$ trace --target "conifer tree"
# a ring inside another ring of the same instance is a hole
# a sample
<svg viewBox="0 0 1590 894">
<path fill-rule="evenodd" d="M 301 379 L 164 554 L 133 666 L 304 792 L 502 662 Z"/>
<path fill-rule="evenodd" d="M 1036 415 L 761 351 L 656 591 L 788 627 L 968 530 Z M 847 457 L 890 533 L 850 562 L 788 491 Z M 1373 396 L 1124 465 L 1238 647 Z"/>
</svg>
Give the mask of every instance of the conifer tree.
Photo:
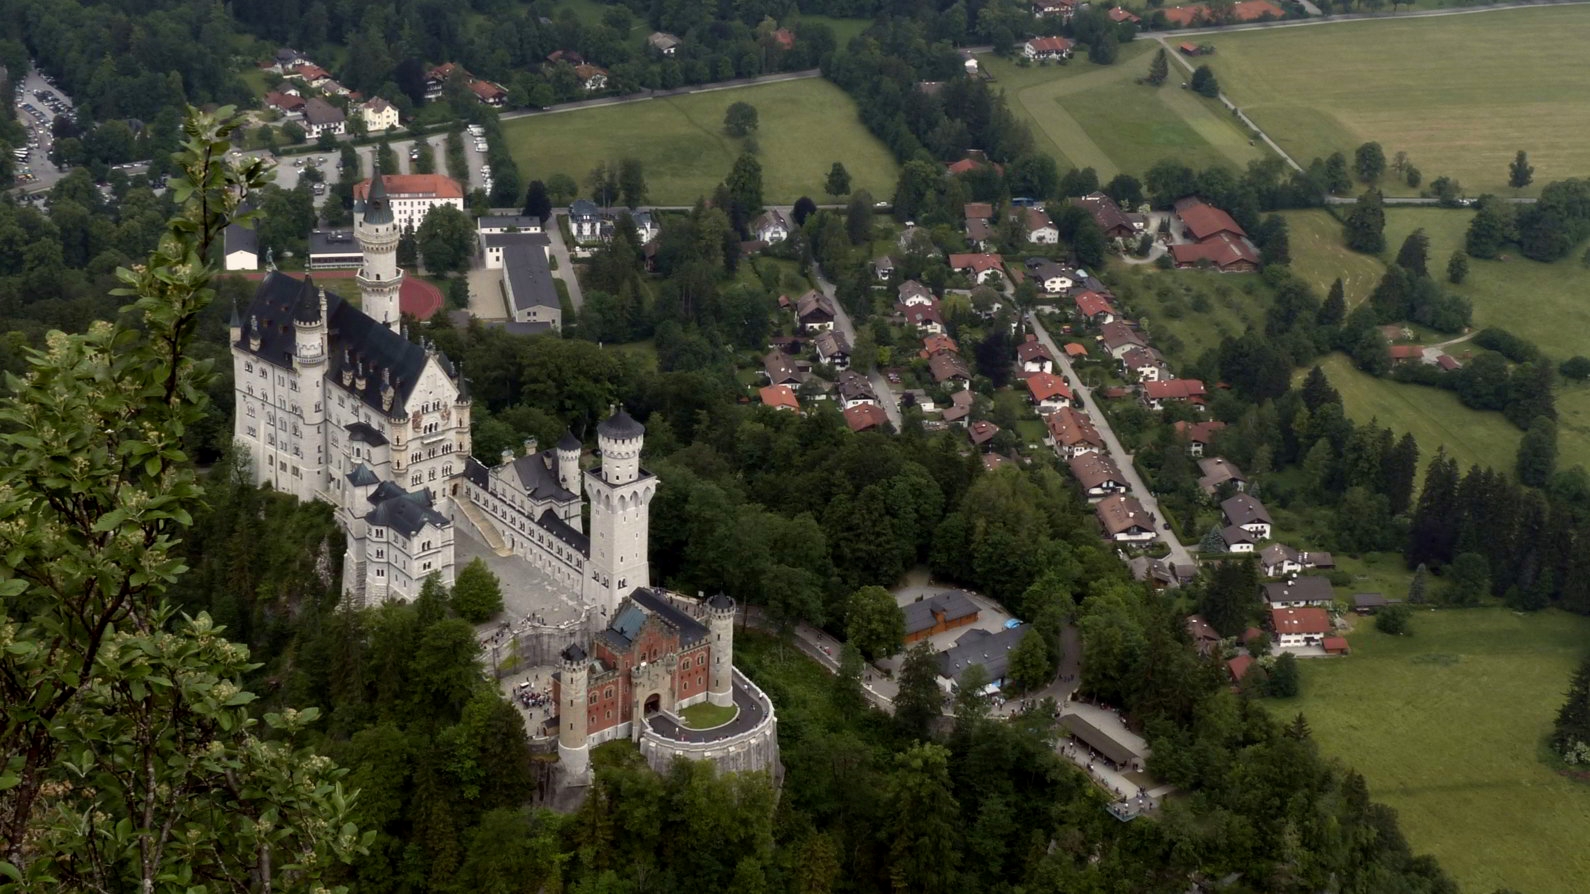
<svg viewBox="0 0 1590 894">
<path fill-rule="evenodd" d="M 1529 164 L 1527 152 L 1519 149 L 1514 159 L 1509 166 L 1509 185 L 1515 189 L 1521 189 L 1528 186 L 1532 182 L 1534 167 Z"/>
<path fill-rule="evenodd" d="M 1361 195 L 1345 224 L 1346 245 L 1352 250 L 1368 254 L 1378 254 L 1386 248 L 1384 235 L 1385 217 L 1382 195 L 1378 189 L 1370 189 Z"/>
<path fill-rule="evenodd" d="M 1326 299 L 1322 305 L 1317 316 L 1317 323 L 1323 327 L 1332 327 L 1340 325 L 1346 317 L 1346 309 L 1343 280 L 1339 277 L 1333 282 Z"/>
<path fill-rule="evenodd" d="M 1162 85 L 1168 77 L 1168 57 L 1167 52 L 1162 46 L 1156 53 L 1151 62 L 1146 82 L 1155 87 Z"/>
<path fill-rule="evenodd" d="M 1407 549 L 1407 559 L 1410 565 L 1431 562 L 1445 563 L 1453 558 L 1458 529 L 1457 498 L 1458 475 L 1456 462 L 1445 455 L 1444 450 L 1439 450 L 1426 471 L 1424 482 L 1414 513 Z"/>
<path fill-rule="evenodd" d="M 1557 716 L 1552 737 L 1553 748 L 1566 759 L 1575 763 L 1584 761 L 1590 757 L 1590 656 L 1587 656 L 1580 664 L 1571 682 L 1567 697 Z"/>
</svg>

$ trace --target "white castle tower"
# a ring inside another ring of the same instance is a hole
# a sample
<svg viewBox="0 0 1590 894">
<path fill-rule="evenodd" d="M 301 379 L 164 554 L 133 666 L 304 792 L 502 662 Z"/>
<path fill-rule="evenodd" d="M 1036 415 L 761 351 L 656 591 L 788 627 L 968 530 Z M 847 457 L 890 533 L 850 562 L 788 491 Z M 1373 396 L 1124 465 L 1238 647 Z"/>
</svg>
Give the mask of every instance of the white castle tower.
<svg viewBox="0 0 1590 894">
<path fill-rule="evenodd" d="M 404 274 L 397 264 L 396 253 L 401 236 L 387 195 L 383 175 L 376 166 L 354 231 L 364 257 L 356 278 L 365 314 L 397 333 L 401 325 L 399 295 Z"/>
<path fill-rule="evenodd" d="M 708 689 L 708 698 L 711 704 L 722 707 L 733 705 L 732 678 L 732 666 L 735 601 L 721 592 L 707 602 L 709 634 L 712 638 L 710 675 Z"/>
<path fill-rule="evenodd" d="M 560 722 L 558 748 L 560 762 L 569 775 L 576 778 L 584 778 L 588 772 L 589 758 L 587 735 L 587 687 L 588 661 L 586 653 L 579 644 L 571 644 L 561 652 L 558 714 Z"/>
<path fill-rule="evenodd" d="M 604 618 L 611 619 L 620 601 L 635 587 L 650 587 L 648 563 L 649 503 L 656 491 L 656 478 L 639 467 L 645 428 L 620 408 L 611 417 L 599 424 L 597 431 L 602 465 L 585 473 L 585 488 L 590 500 L 589 566 L 584 586 L 584 601 L 602 611 Z"/>
</svg>

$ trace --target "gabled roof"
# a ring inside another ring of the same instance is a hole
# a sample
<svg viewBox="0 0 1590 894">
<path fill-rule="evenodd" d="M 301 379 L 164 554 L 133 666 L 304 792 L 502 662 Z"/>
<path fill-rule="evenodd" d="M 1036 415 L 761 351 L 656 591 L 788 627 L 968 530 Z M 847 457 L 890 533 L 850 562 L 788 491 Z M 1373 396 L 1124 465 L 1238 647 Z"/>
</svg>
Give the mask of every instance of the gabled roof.
<svg viewBox="0 0 1590 894">
<path fill-rule="evenodd" d="M 770 379 L 771 384 L 777 385 L 800 381 L 800 377 L 787 357 L 782 351 L 774 350 L 763 357 L 764 370 Z"/>
<path fill-rule="evenodd" d="M 1018 361 L 1024 363 L 1042 360 L 1048 360 L 1053 362 L 1055 358 L 1046 346 L 1034 336 L 1030 336 L 1017 346 L 1017 355 Z"/>
<path fill-rule="evenodd" d="M 1059 447 L 1069 447 L 1083 444 L 1103 448 L 1104 442 L 1086 413 L 1068 407 L 1064 407 L 1046 417 L 1045 422 L 1051 436 Z"/>
<path fill-rule="evenodd" d="M 943 591 L 907 604 L 901 608 L 905 623 L 905 633 L 909 635 L 930 629 L 936 625 L 938 615 L 943 615 L 948 623 L 979 614 L 979 608 L 964 590 Z"/>
<path fill-rule="evenodd" d="M 626 651 L 643 629 L 648 619 L 653 618 L 678 632 L 680 646 L 691 645 L 704 639 L 708 633 L 706 626 L 676 607 L 657 591 L 638 587 L 621 603 L 603 634 L 611 641 L 615 637 Z"/>
<path fill-rule="evenodd" d="M 882 428 L 889 423 L 887 415 L 882 408 L 874 404 L 860 404 L 843 410 L 843 415 L 847 424 L 853 432 L 859 432 L 874 428 Z"/>
<path fill-rule="evenodd" d="M 1286 562 L 1299 562 L 1301 557 L 1298 551 L 1284 544 L 1278 543 L 1270 543 L 1260 550 L 1260 561 L 1267 566 L 1274 566 Z"/>
<path fill-rule="evenodd" d="M 1269 603 L 1301 602 L 1319 604 L 1328 604 L 1334 600 L 1334 592 L 1327 578 L 1318 576 L 1298 576 L 1286 580 L 1267 583 L 1263 586 L 1265 601 Z"/>
<path fill-rule="evenodd" d="M 851 347 L 843 334 L 836 330 L 829 330 L 819 333 L 814 340 L 815 348 L 818 354 L 827 359 L 848 356 L 851 351 Z"/>
<path fill-rule="evenodd" d="M 1091 489 L 1110 484 L 1125 486 L 1128 482 L 1111 456 L 1098 452 L 1089 452 L 1075 456 L 1068 461 L 1068 466 L 1072 474 L 1085 489 Z"/>
<path fill-rule="evenodd" d="M 1222 232 L 1195 243 L 1183 243 L 1170 246 L 1173 259 L 1177 265 L 1195 265 L 1201 262 L 1206 262 L 1218 268 L 1223 269 L 1242 264 L 1258 265 L 1261 257 L 1244 239 Z"/>
<path fill-rule="evenodd" d="M 990 441 L 1000 432 L 1000 428 L 993 422 L 986 420 L 980 420 L 970 424 L 967 429 L 969 438 L 974 445 L 980 446 Z"/>
<path fill-rule="evenodd" d="M 1223 514 L 1230 524 L 1241 526 L 1254 523 L 1273 524 L 1263 503 L 1246 493 L 1233 496 L 1221 502 L 1220 506 Z"/>
<path fill-rule="evenodd" d="M 1063 37 L 1053 36 L 1055 37 L 1038 37 L 1027 41 L 1026 46 L 1030 48 L 1037 53 L 1062 53 L 1069 52 L 1074 45 L 1073 41 Z"/>
<path fill-rule="evenodd" d="M 515 311 L 527 311 L 536 307 L 561 308 L 561 300 L 554 284 L 545 248 L 548 243 L 548 236 L 538 233 L 507 233 L 487 235 L 487 246 L 503 247 L 503 269 L 507 277 Z"/>
<path fill-rule="evenodd" d="M 1062 377 L 1050 373 L 1037 372 L 1028 375 L 1026 380 L 1030 395 L 1035 402 L 1042 402 L 1055 399 L 1062 399 L 1070 402 L 1073 398 L 1073 393 Z"/>
<path fill-rule="evenodd" d="M 908 280 L 897 286 L 897 296 L 900 303 L 905 303 L 910 299 L 923 299 L 932 302 L 936 300 L 931 290 L 916 280 Z"/>
<path fill-rule="evenodd" d="M 759 390 L 759 397 L 764 406 L 777 409 L 789 409 L 798 410 L 800 406 L 794 390 L 787 385 L 777 384 L 763 387 Z"/>
<path fill-rule="evenodd" d="M 413 199 L 422 198 L 461 199 L 465 194 L 457 181 L 440 174 L 382 174 L 384 188 L 389 196 L 396 198 Z M 370 189 L 371 181 L 367 179 L 354 184 L 353 194 L 355 202 L 363 202 Z"/>
<path fill-rule="evenodd" d="M 966 380 L 970 380 L 971 376 L 970 370 L 964 359 L 957 354 L 946 351 L 939 351 L 928 358 L 930 372 L 936 382 L 943 383 L 957 378 Z"/>
<path fill-rule="evenodd" d="M 258 255 L 258 231 L 252 227 L 236 224 L 229 224 L 223 232 L 223 252 L 228 255 L 237 252 L 247 252 Z"/>
<path fill-rule="evenodd" d="M 797 303 L 797 315 L 804 322 L 810 317 L 833 319 L 837 316 L 832 301 L 824 294 L 815 290 L 811 290 L 801 296 Z"/>
<path fill-rule="evenodd" d="M 1227 426 L 1224 422 L 1216 420 L 1193 423 L 1178 420 L 1173 426 L 1175 434 L 1194 443 L 1208 444 L 1212 441 L 1214 434 Z"/>
<path fill-rule="evenodd" d="M 1323 608 L 1311 607 L 1277 608 L 1270 611 L 1271 628 L 1278 634 L 1311 634 L 1322 635 L 1331 631 L 1332 627 L 1327 613 Z"/>
<path fill-rule="evenodd" d="M 1018 645 L 1028 632 L 1028 627 L 1021 627 L 1003 629 L 994 633 L 974 627 L 959 638 L 953 647 L 937 655 L 939 676 L 958 681 L 969 667 L 975 664 L 985 668 L 987 679 L 994 681 L 1002 679 L 1008 672 L 1008 653 Z"/>
<path fill-rule="evenodd" d="M 1103 295 L 1089 290 L 1077 293 L 1073 298 L 1077 311 L 1084 317 L 1089 319 L 1102 314 L 1116 315 L 1115 309 Z"/>
<path fill-rule="evenodd" d="M 906 305 L 900 305 L 899 309 L 907 324 L 921 328 L 927 327 L 933 324 L 943 326 L 943 320 L 936 302 L 925 305 L 920 304 Z"/>
<path fill-rule="evenodd" d="M 1147 342 L 1134 330 L 1118 319 L 1104 324 L 1100 330 L 1100 337 L 1105 347 L 1113 352 L 1116 348 L 1128 345 L 1147 346 Z"/>
<path fill-rule="evenodd" d="M 1207 487 L 1213 488 L 1230 481 L 1246 482 L 1245 476 L 1237 466 L 1222 458 L 1216 457 L 1202 457 L 1197 462 L 1201 475 L 1199 483 Z"/>
<path fill-rule="evenodd" d="M 1108 235 L 1115 231 L 1122 230 L 1131 231 L 1135 229 L 1130 219 L 1113 198 L 1101 192 L 1096 192 L 1085 196 L 1071 199 L 1069 203 L 1088 212 L 1098 226 Z"/>
<path fill-rule="evenodd" d="M 1226 211 L 1208 204 L 1196 197 L 1186 197 L 1176 201 L 1174 207 L 1186 230 L 1199 242 L 1223 232 L 1239 237 L 1246 237 L 1246 233 Z"/>
<path fill-rule="evenodd" d="M 968 220 L 989 220 L 993 218 L 994 212 L 992 203 L 982 202 L 964 204 L 964 218 Z"/>
<path fill-rule="evenodd" d="M 383 482 L 369 498 L 375 506 L 364 518 L 369 524 L 389 528 L 411 538 L 427 526 L 442 528 L 448 527 L 451 523 L 446 517 L 432 508 L 432 502 L 428 489 L 412 492 L 405 491 L 390 482 Z"/>
<path fill-rule="evenodd" d="M 1064 352 L 1070 357 L 1085 357 L 1088 352 L 1085 345 L 1075 342 L 1068 342 L 1063 347 Z"/>
<path fill-rule="evenodd" d="M 532 499 L 565 502 L 575 499 L 575 495 L 564 488 L 557 473 L 555 451 L 545 450 L 531 455 L 518 457 L 511 461 L 510 467 L 521 487 Z"/>
<path fill-rule="evenodd" d="M 844 400 L 856 400 L 877 401 L 877 396 L 870 382 L 866 376 L 853 370 L 843 370 L 836 378 L 836 388 Z"/>
<path fill-rule="evenodd" d="M 949 266 L 954 270 L 971 269 L 974 273 L 979 275 L 989 270 L 1002 270 L 1003 265 L 1001 259 L 995 255 L 984 253 L 957 253 L 949 255 Z"/>
<path fill-rule="evenodd" d="M 344 113 L 338 108 L 317 97 L 313 97 L 306 101 L 303 114 L 306 121 L 311 125 L 320 126 L 332 125 L 346 121 Z"/>
<path fill-rule="evenodd" d="M 1207 393 L 1201 380 L 1193 379 L 1172 379 L 1145 382 L 1141 385 L 1148 400 L 1184 400 L 1194 403 L 1202 403 Z"/>
<path fill-rule="evenodd" d="M 923 353 L 929 356 L 940 351 L 947 351 L 953 353 L 958 353 L 958 346 L 953 339 L 946 335 L 938 334 L 932 334 L 923 338 Z"/>
<path fill-rule="evenodd" d="M 1123 494 L 1112 494 L 1095 505 L 1095 513 L 1102 526 L 1112 536 L 1129 531 L 1135 528 L 1152 531 L 1155 524 L 1155 517 L 1145 509 L 1137 498 Z"/>
</svg>

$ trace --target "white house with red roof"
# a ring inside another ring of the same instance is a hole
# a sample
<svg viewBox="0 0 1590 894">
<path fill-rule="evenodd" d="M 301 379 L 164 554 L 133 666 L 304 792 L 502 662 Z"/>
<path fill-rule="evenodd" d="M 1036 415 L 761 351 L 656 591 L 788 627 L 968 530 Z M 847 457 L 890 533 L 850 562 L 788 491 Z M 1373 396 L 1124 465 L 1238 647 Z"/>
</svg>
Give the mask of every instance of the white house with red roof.
<svg viewBox="0 0 1590 894">
<path fill-rule="evenodd" d="M 1003 262 L 997 255 L 986 253 L 958 253 L 949 255 L 949 267 L 970 277 L 977 283 L 984 283 L 998 279 L 1003 273 Z"/>
<path fill-rule="evenodd" d="M 1105 296 L 1095 291 L 1088 290 L 1077 293 L 1073 298 L 1077 313 L 1080 319 L 1091 324 L 1098 325 L 1114 322 L 1118 316 L 1114 307 Z"/>
<path fill-rule="evenodd" d="M 1038 37 L 1028 40 L 1023 46 L 1023 53 L 1025 57 L 1032 60 L 1069 59 L 1072 53 L 1074 42 L 1064 37 L 1054 36 L 1052 37 Z"/>
<path fill-rule="evenodd" d="M 1048 414 L 1073 405 L 1075 400 L 1072 391 L 1063 378 L 1048 372 L 1036 372 L 1027 375 L 1026 381 L 1030 398 L 1039 414 Z"/>
<path fill-rule="evenodd" d="M 1197 379 L 1170 379 L 1172 380 L 1148 381 L 1141 384 L 1142 403 L 1152 410 L 1161 410 L 1167 401 L 1179 401 L 1201 406 L 1205 403 L 1207 394 L 1203 382 Z"/>
<path fill-rule="evenodd" d="M 1329 616 L 1325 609 L 1316 607 L 1276 608 L 1270 611 L 1270 625 L 1276 637 L 1276 645 L 1283 649 L 1319 645 L 1333 629 Z"/>
</svg>

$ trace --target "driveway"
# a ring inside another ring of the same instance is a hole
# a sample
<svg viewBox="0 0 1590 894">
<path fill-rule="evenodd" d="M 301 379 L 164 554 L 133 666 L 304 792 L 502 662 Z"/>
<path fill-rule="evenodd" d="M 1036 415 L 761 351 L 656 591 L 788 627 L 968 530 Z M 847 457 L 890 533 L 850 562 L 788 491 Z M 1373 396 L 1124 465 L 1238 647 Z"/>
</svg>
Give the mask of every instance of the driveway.
<svg viewBox="0 0 1590 894">
<path fill-rule="evenodd" d="M 549 239 L 549 257 L 556 263 L 556 269 L 552 271 L 554 276 L 564 281 L 567 286 L 572 307 L 578 313 L 583 306 L 583 293 L 573 266 L 573 262 L 563 238 L 561 228 L 558 224 L 558 219 L 566 215 L 566 211 L 555 211 L 552 220 L 546 222 L 544 229 Z"/>
<path fill-rule="evenodd" d="M 1132 455 L 1125 451 L 1109 424 L 1107 416 L 1100 410 L 1092 395 L 1092 391 L 1076 373 L 1068 357 L 1056 344 L 1034 313 L 1029 312 L 1028 321 L 1041 342 L 1048 348 L 1086 406 L 1098 432 L 1105 442 L 1108 451 L 1126 478 L 1132 493 L 1157 520 L 1163 522 L 1165 518 L 1152 492 L 1148 489 L 1132 461 Z M 1192 567 L 1196 564 L 1188 551 L 1171 532 L 1163 528 L 1155 534 L 1169 547 L 1171 561 L 1178 566 Z"/>
</svg>

